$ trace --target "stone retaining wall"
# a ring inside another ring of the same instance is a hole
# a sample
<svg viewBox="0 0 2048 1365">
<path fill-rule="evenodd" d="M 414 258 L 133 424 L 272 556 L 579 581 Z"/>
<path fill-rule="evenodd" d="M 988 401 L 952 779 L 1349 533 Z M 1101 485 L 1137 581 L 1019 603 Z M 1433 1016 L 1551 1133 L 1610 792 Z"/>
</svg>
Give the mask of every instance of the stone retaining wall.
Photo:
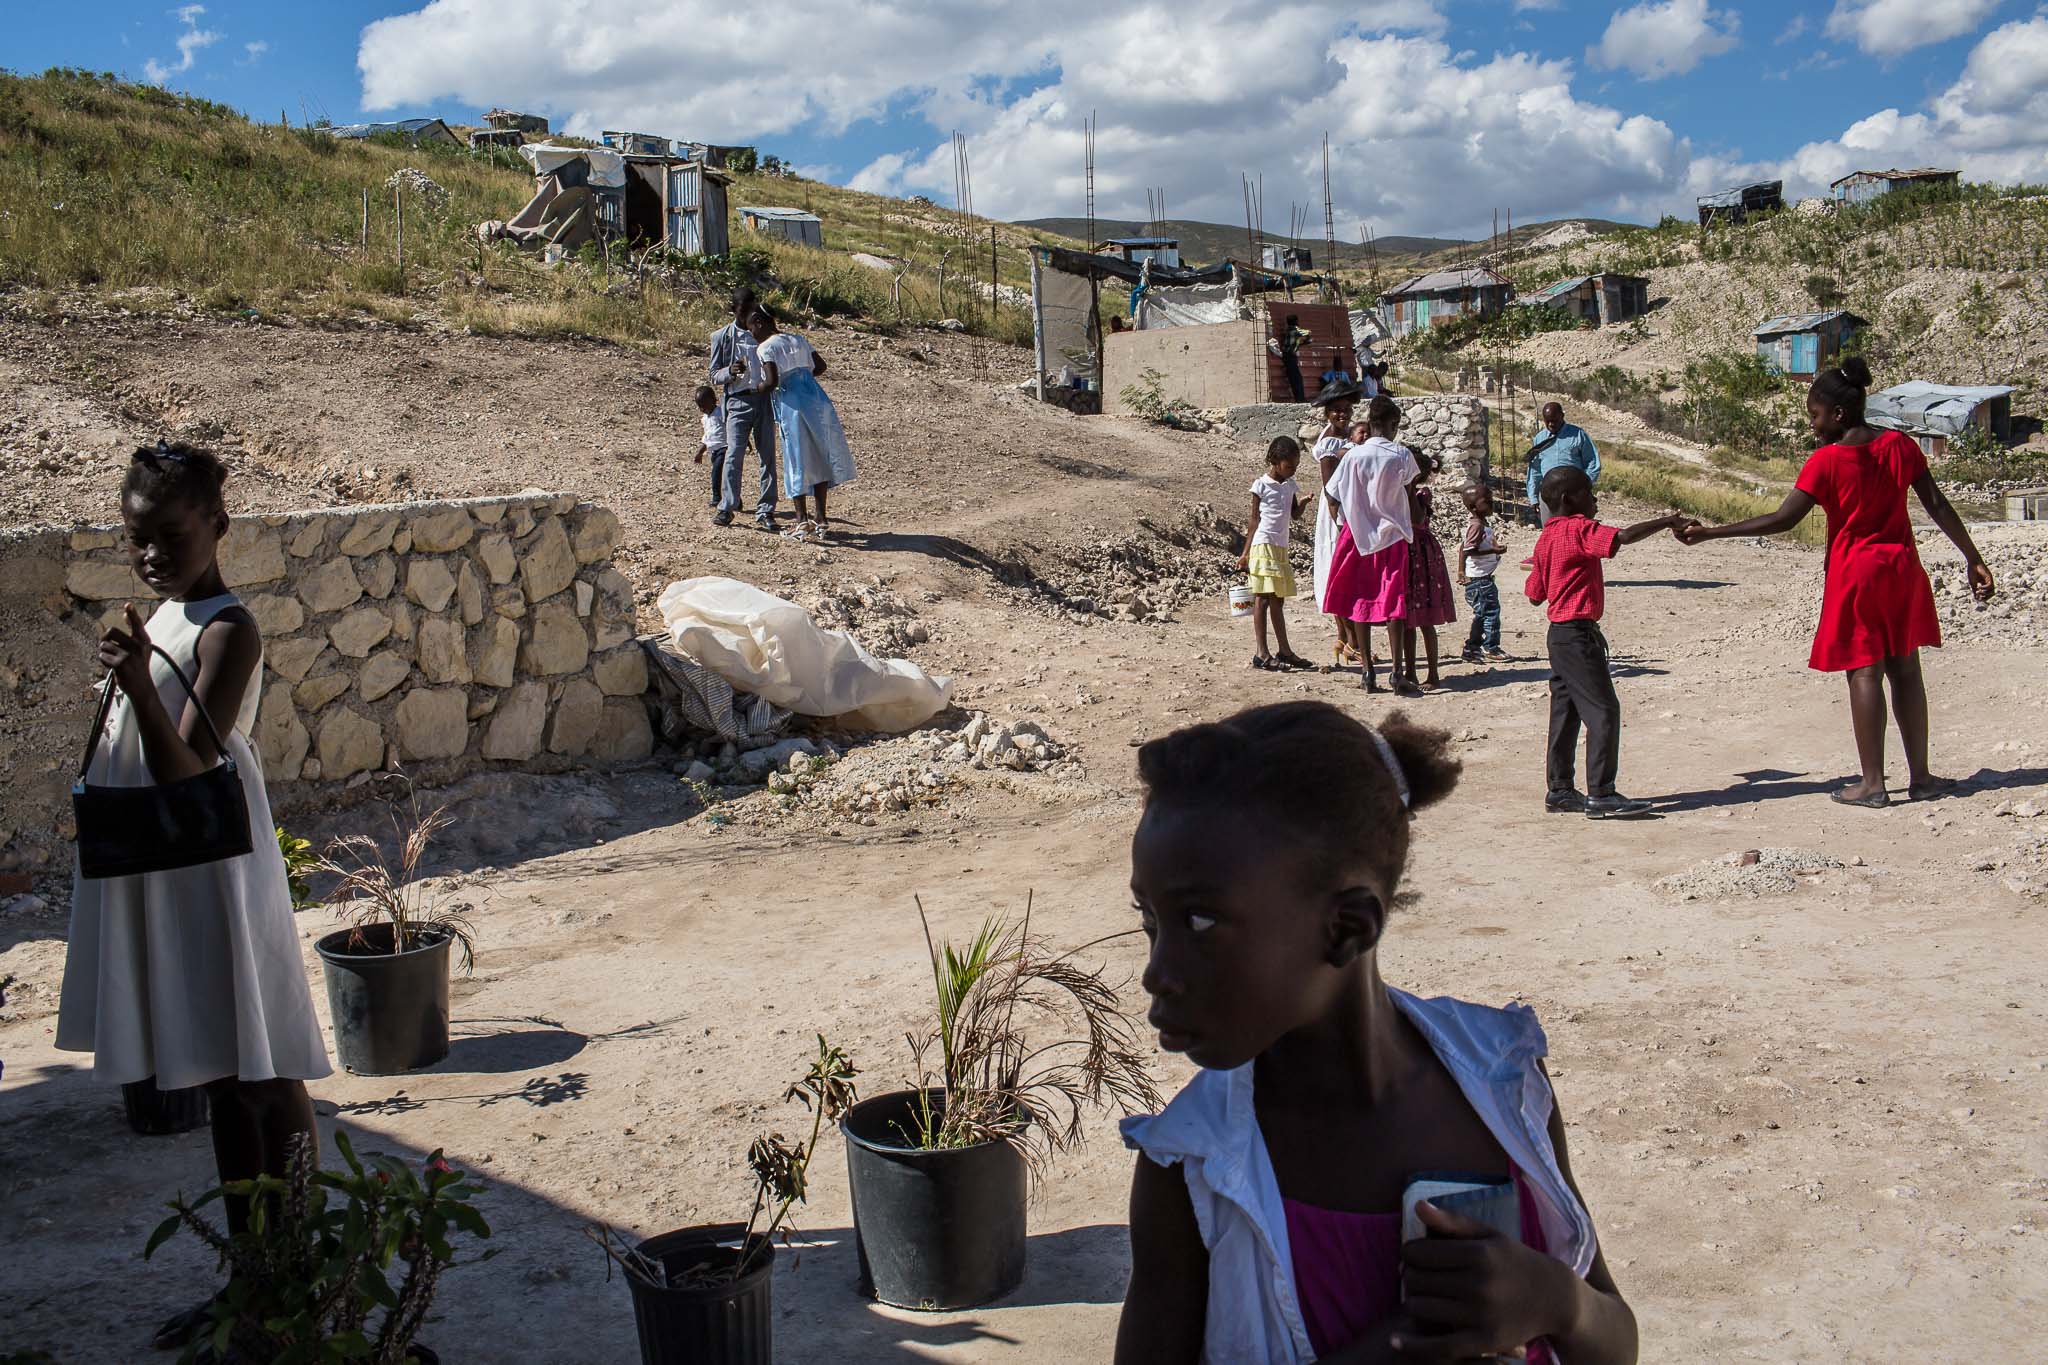
<svg viewBox="0 0 2048 1365">
<path fill-rule="evenodd" d="M 1489 413 L 1480 399 L 1462 395 L 1423 394 L 1396 398 L 1405 416 L 1400 439 L 1414 449 L 1430 455 L 1443 470 L 1471 480 L 1485 475 L 1487 465 Z M 1262 447 L 1279 435 L 1294 436 L 1304 442 L 1304 454 L 1321 429 L 1322 418 L 1306 403 L 1264 403 L 1230 408 L 1224 419 L 1233 438 Z"/>
<path fill-rule="evenodd" d="M 648 679 L 631 586 L 610 564 L 620 527 L 612 512 L 565 494 L 533 490 L 512 497 L 341 508 L 234 518 L 221 550 L 222 573 L 261 625 L 265 660 L 256 741 L 275 803 L 287 809 L 334 784 L 397 766 L 436 782 L 486 764 L 545 768 L 646 757 L 654 740 L 643 701 Z M 90 719 L 82 689 L 96 675 L 92 641 L 123 603 L 154 597 L 131 571 L 118 526 L 14 532 L 0 540 L 0 601 L 14 637 L 0 655 L 0 676 L 19 715 L 0 740 L 15 775 L 42 774 L 41 802 L 57 812 Z"/>
</svg>

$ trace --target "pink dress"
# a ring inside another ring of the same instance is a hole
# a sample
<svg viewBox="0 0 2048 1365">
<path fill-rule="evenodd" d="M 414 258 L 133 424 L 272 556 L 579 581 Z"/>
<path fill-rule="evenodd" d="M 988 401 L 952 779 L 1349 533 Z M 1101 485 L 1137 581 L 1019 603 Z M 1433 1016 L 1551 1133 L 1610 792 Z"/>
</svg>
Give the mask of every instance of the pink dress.
<svg viewBox="0 0 2048 1365">
<path fill-rule="evenodd" d="M 1341 528 L 1329 569 L 1324 606 L 1325 613 L 1358 623 L 1377 624 L 1400 620 L 1407 608 L 1410 546 L 1407 541 L 1396 541 L 1369 557 L 1358 554 L 1348 526 Z"/>
<path fill-rule="evenodd" d="M 1311 1342 L 1319 1358 L 1340 1353 L 1401 1305 L 1401 1213 L 1345 1213 L 1283 1199 L 1299 1308 Z M 1511 1171 L 1519 1194 L 1523 1243 L 1538 1252 L 1547 1250 L 1533 1198 L 1519 1171 Z M 1556 1359 L 1545 1340 L 1528 1343 L 1529 1365 L 1556 1365 Z"/>
<path fill-rule="evenodd" d="M 1433 494 L 1426 485 L 1416 489 L 1417 512 L 1413 521 L 1413 534 L 1407 564 L 1408 579 L 1403 620 L 1413 626 L 1439 626 L 1453 623 L 1456 619 L 1454 591 L 1442 545 L 1433 532 Z"/>
</svg>

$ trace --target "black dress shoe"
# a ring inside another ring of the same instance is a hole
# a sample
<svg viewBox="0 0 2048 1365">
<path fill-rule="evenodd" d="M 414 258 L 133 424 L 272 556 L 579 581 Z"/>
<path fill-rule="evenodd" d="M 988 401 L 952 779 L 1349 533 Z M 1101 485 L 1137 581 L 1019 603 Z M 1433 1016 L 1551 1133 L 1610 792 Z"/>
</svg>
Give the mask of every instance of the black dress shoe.
<svg viewBox="0 0 2048 1365">
<path fill-rule="evenodd" d="M 1583 809 L 1588 818 L 1599 819 L 1636 816 L 1648 813 L 1652 808 L 1652 803 L 1646 800 L 1628 798 L 1618 793 L 1614 793 L 1604 796 L 1586 797 Z"/>
<path fill-rule="evenodd" d="M 1544 802 L 1546 813 L 1580 813 L 1587 809 L 1587 798 L 1575 789 L 1567 789 L 1547 793 Z"/>
</svg>

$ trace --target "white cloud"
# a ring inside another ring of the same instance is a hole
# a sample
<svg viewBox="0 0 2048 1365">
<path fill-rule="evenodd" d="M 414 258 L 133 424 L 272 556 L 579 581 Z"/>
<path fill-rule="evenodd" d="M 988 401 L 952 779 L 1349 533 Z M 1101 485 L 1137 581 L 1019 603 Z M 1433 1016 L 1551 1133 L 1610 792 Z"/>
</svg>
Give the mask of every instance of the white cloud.
<svg viewBox="0 0 2048 1365">
<path fill-rule="evenodd" d="M 1085 0 L 973 8 L 941 0 L 869 0 L 857 25 L 786 7 L 740 10 L 714 0 L 669 0 L 627 16 L 594 0 L 437 0 L 365 28 L 357 58 L 369 110 L 446 99 L 534 108 L 573 134 L 624 126 L 714 142 L 775 143 L 795 130 L 827 138 L 864 119 L 920 116 L 931 131 L 872 158 L 847 181 L 861 190 L 951 198 L 954 166 L 946 135 L 956 126 L 970 137 L 978 210 L 1000 218 L 1078 215 L 1083 201 L 1083 120 L 1098 111 L 1096 204 L 1103 217 L 1141 218 L 1146 188 L 1164 186 L 1175 217 L 1241 221 L 1240 171 L 1264 172 L 1269 229 L 1284 225 L 1287 202 L 1320 203 L 1320 136 L 1330 132 L 1339 233 L 1353 241 L 1361 219 L 1380 231 L 1484 234 L 1498 206 L 1524 222 L 1565 215 L 1691 213 L 1691 196 L 1759 176 L 1806 186 L 1834 160 L 1938 160 L 1980 174 L 2033 174 L 2048 143 L 2048 111 L 2037 104 L 2048 63 L 2048 19 L 2010 25 L 1985 40 L 1954 87 L 1919 113 L 1888 112 L 1901 149 L 1895 155 L 1864 147 L 1884 126 L 1864 119 L 1837 139 L 1800 149 L 1810 169 L 1744 158 L 1738 149 L 1700 152 L 1663 122 L 1582 93 L 1573 64 L 1509 50 L 1479 56 L 1452 49 L 1431 0 L 1398 0 L 1369 29 L 1339 0 L 1284 0 L 1266 11 L 1231 0 L 1152 0 L 1129 10 Z M 1734 19 L 1697 0 L 1670 0 L 1622 12 L 1601 44 L 1643 75 L 1674 73 L 1734 44 Z M 832 58 L 793 72 L 788 53 L 822 50 Z M 1161 32 L 1202 35 L 1162 58 Z"/>
<path fill-rule="evenodd" d="M 267 41 L 258 40 L 245 43 L 244 48 L 245 57 L 237 64 L 242 65 L 253 65 L 266 55 L 270 46 Z"/>
<path fill-rule="evenodd" d="M 188 4 L 172 12 L 184 28 L 176 40 L 179 57 L 175 63 L 167 65 L 152 58 L 144 62 L 145 77 L 150 83 L 164 85 L 172 75 L 189 71 L 194 65 L 198 52 L 218 41 L 223 36 L 219 31 L 199 29 L 198 19 L 206 12 L 205 5 Z"/>
<path fill-rule="evenodd" d="M 1773 41 L 1775 45 L 1782 45 L 1795 40 L 1804 35 L 1808 28 L 1808 19 L 1806 15 L 1800 14 L 1794 17 Z"/>
<path fill-rule="evenodd" d="M 1738 43 L 1739 14 L 1711 9 L 1706 0 L 1647 0 L 1614 13 L 1599 43 L 1587 49 L 1588 62 L 1601 68 L 1629 70 L 1645 81 L 1689 73 L 1703 60 L 1732 50 Z"/>
<path fill-rule="evenodd" d="M 1972 31 L 1998 8 L 2000 0 L 1837 0 L 1825 26 L 1828 37 L 1853 40 L 1863 52 L 1883 58 L 1893 58 L 1923 46 L 1947 40 Z"/>
</svg>

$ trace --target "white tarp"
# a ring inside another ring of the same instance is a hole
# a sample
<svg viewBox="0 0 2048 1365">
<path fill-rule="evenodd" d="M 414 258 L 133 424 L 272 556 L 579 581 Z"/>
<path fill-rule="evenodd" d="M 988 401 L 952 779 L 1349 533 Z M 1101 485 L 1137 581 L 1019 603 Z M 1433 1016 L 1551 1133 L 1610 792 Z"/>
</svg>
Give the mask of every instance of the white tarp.
<svg viewBox="0 0 2048 1365">
<path fill-rule="evenodd" d="M 933 677 L 906 659 L 879 659 L 845 633 L 820 630 L 801 607 L 729 577 L 708 576 L 672 583 L 662 593 L 657 607 L 678 650 L 720 676 L 739 691 L 760 696 L 773 705 L 804 715 L 839 717 L 852 727 L 899 733 L 914 729 L 948 706 L 952 680 Z"/>
<path fill-rule="evenodd" d="M 1374 351 L 1375 343 L 1385 338 L 1387 334 L 1384 325 L 1376 313 L 1369 309 L 1355 309 L 1348 312 L 1348 316 L 1354 351 L 1361 357 Z"/>
<path fill-rule="evenodd" d="M 1135 324 L 1137 330 L 1143 330 L 1238 321 L 1248 316 L 1234 280 L 1227 284 L 1174 287 L 1149 286 L 1140 297 Z"/>
<path fill-rule="evenodd" d="M 534 168 L 536 176 L 546 175 L 570 163 L 581 160 L 589 162 L 588 183 L 599 187 L 620 188 L 625 185 L 625 160 L 619 153 L 607 149 L 566 147 L 549 144 L 529 144 L 519 148 L 520 155 Z"/>
</svg>

